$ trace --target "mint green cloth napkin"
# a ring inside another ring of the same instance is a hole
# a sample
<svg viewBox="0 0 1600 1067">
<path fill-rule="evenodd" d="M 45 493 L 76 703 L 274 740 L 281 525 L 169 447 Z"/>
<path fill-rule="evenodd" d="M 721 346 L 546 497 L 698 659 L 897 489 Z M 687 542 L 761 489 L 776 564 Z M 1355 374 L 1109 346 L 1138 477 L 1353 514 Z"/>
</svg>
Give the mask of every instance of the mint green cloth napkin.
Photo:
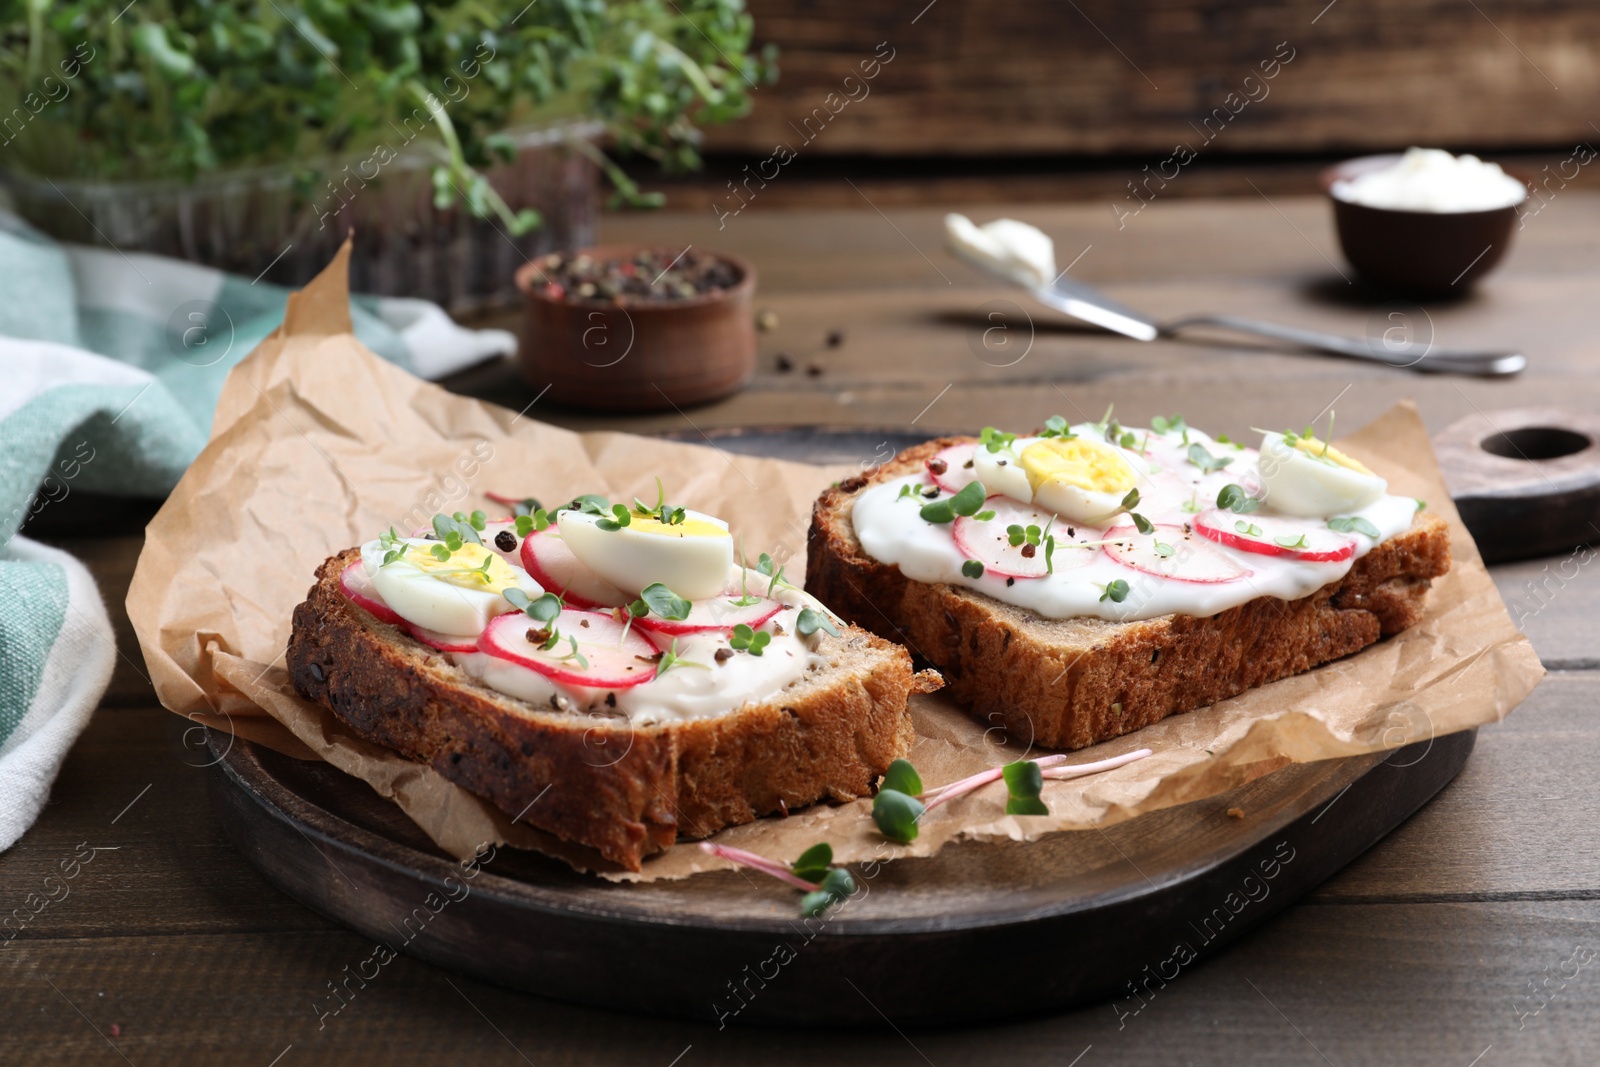
<svg viewBox="0 0 1600 1067">
<path fill-rule="evenodd" d="M 105 691 L 117 655 L 109 617 L 89 573 L 71 557 L 17 535 L 25 520 L 75 491 L 157 496 L 165 494 L 205 443 L 223 379 L 282 319 L 287 291 L 174 259 L 56 244 L 0 213 L 0 851 L 14 843 L 38 815 L 63 758 Z M 503 331 L 469 331 L 456 326 L 437 306 L 423 301 L 357 297 L 351 302 L 356 334 L 372 351 L 425 377 L 438 377 L 486 357 L 515 350 L 515 338 Z"/>
</svg>

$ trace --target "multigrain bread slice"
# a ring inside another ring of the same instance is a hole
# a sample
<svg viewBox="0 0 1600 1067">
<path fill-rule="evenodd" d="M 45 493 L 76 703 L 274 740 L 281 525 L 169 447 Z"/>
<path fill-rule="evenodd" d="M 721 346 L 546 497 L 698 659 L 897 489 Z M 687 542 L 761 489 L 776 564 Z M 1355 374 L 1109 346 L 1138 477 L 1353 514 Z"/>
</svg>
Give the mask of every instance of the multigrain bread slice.
<svg viewBox="0 0 1600 1067">
<path fill-rule="evenodd" d="M 902 647 L 853 626 L 836 638 L 823 633 L 818 650 L 831 664 L 809 672 L 768 703 L 748 705 L 720 717 L 635 727 L 623 720 L 535 706 L 484 687 L 438 652 L 356 606 L 340 590 L 339 575 L 360 553 L 352 548 L 323 562 L 306 600 L 295 609 L 286 662 L 297 693 L 326 707 L 361 736 L 426 765 L 506 812 L 559 837 L 592 847 L 608 860 L 637 871 L 644 857 L 671 846 L 679 836 L 705 837 L 725 827 L 826 799 L 846 800 L 865 795 L 894 758 L 906 753 L 913 736 L 906 703 L 909 693 L 938 687 L 937 675 L 913 673 L 911 658 Z"/>
<path fill-rule="evenodd" d="M 1050 619 L 963 588 L 918 582 L 867 556 L 856 537 L 851 513 L 856 500 L 869 486 L 916 472 L 939 450 L 974 439 L 954 436 L 912 447 L 870 474 L 852 478 L 824 492 L 815 505 L 809 538 L 806 589 L 848 620 L 904 645 L 942 672 L 952 697 L 982 722 L 1004 726 L 1012 737 L 1052 748 L 1077 749 L 1143 728 L 1172 714 L 1201 707 L 1354 653 L 1419 621 L 1431 580 L 1449 571 L 1448 526 L 1435 515 L 1419 512 L 1408 530 L 1381 543 L 1356 562 L 1344 578 L 1296 601 L 1262 597 L 1207 618 L 1171 615 L 1126 624 L 1093 618 Z"/>
</svg>

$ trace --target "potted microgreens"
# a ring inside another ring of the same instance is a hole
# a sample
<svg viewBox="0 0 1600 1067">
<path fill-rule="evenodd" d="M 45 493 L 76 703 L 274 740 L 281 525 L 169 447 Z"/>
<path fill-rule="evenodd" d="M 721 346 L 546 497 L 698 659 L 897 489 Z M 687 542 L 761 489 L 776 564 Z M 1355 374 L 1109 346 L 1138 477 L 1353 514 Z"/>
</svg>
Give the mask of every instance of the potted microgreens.
<svg viewBox="0 0 1600 1067">
<path fill-rule="evenodd" d="M 301 284 L 322 267 L 352 226 L 358 231 L 351 283 L 358 290 L 428 297 L 457 308 L 514 295 L 513 269 L 543 251 L 592 243 L 597 172 L 606 171 L 624 201 L 650 203 L 594 142 L 605 136 L 621 152 L 648 155 L 672 170 L 697 166 L 696 125 L 728 121 L 748 109 L 750 89 L 774 74 L 770 57 L 750 54 L 752 23 L 740 0 L 577 0 L 505 6 L 468 3 L 213 0 L 207 3 L 7 0 L 0 1 L 0 92 L 10 108 L 0 119 L 0 170 L 16 211 L 60 239 L 175 255 L 283 284 Z"/>
</svg>

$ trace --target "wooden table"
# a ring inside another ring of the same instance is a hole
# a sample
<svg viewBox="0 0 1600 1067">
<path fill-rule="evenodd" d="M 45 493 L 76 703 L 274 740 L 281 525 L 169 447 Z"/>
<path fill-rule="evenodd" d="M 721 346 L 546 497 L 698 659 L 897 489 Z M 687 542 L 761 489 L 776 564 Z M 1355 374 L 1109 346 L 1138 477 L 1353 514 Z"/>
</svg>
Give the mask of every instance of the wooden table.
<svg viewBox="0 0 1600 1067">
<path fill-rule="evenodd" d="M 123 657 L 103 707 L 69 758 L 40 823 L 0 861 L 6 907 L 21 906 L 73 852 L 93 858 L 0 958 L 0 1062 L 307 1064 L 313 1063 L 766 1064 L 1159 1063 L 1421 1063 L 1454 1066 L 1589 1062 L 1600 1006 L 1600 801 L 1589 783 L 1600 749 L 1600 726 L 1590 720 L 1600 696 L 1600 582 L 1588 566 L 1560 579 L 1557 558 L 1497 568 L 1501 592 L 1526 604 L 1525 626 L 1552 675 L 1508 721 L 1484 729 L 1467 769 L 1415 818 L 1279 919 L 1162 991 L 1137 1014 L 1120 1018 L 1107 1006 L 981 1030 L 900 1032 L 891 1020 L 858 1033 L 748 1031 L 616 1015 L 532 999 L 399 958 L 322 1029 L 312 1002 L 367 954 L 368 943 L 276 893 L 223 838 L 207 801 L 203 752 L 182 721 L 157 707 L 120 605 L 139 549 L 143 505 L 83 508 L 71 499 L 46 509 L 31 532 L 86 559 L 113 607 Z M 1212 431 L 1304 422 L 1336 400 L 1340 424 L 1353 427 L 1409 394 L 1435 429 L 1475 412 L 1550 402 L 1594 410 L 1600 380 L 1589 338 L 1599 280 L 1600 196 L 1566 192 L 1529 223 L 1509 261 L 1476 298 L 1454 306 L 1395 310 L 1432 325 L 1439 344 L 1523 346 L 1534 368 L 1509 383 L 1430 378 L 1335 360 L 1276 355 L 1233 345 L 1142 344 L 1079 329 L 1031 307 L 1033 344 L 1017 363 L 980 343 L 997 309 L 1017 339 L 1029 332 L 1021 307 L 938 250 L 938 209 L 744 213 L 719 231 L 711 213 L 612 217 L 608 237 L 725 248 L 754 260 L 762 274 L 760 305 L 777 311 L 779 328 L 763 336 L 762 369 L 749 389 L 724 403 L 680 413 L 618 420 L 535 405 L 529 414 L 572 426 L 697 432 L 752 422 L 941 428 L 1035 424 L 1051 413 L 1096 417 L 1111 400 L 1130 422 L 1180 410 Z M 1076 274 L 1160 315 L 1214 309 L 1358 332 L 1400 325 L 1344 281 L 1325 205 L 1309 198 L 1158 202 L 1119 231 L 1104 203 L 1027 212 L 1054 235 Z M 459 375 L 453 387 L 520 408 L 535 397 L 507 366 Z M 797 369 L 774 370 L 780 350 Z"/>
</svg>

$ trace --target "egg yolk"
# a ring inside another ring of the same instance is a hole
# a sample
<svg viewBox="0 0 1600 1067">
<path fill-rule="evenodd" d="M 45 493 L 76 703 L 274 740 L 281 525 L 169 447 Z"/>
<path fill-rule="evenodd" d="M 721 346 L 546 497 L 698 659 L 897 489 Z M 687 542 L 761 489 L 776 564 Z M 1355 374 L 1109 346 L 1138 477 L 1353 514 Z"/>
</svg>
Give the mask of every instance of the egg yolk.
<svg viewBox="0 0 1600 1067">
<path fill-rule="evenodd" d="M 1137 475 L 1130 465 L 1111 447 L 1081 438 L 1062 439 L 1054 437 L 1031 444 L 1020 455 L 1019 462 L 1035 492 L 1046 482 L 1060 482 L 1095 492 L 1124 493 L 1136 485 Z"/>
<path fill-rule="evenodd" d="M 1294 448 L 1314 458 L 1324 459 L 1336 465 L 1367 476 L 1373 476 L 1373 472 L 1358 461 L 1326 443 L 1314 437 L 1295 437 Z"/>
<path fill-rule="evenodd" d="M 628 528 L 636 533 L 655 536 L 684 538 L 697 537 L 730 537 L 728 530 L 717 524 L 706 520 L 686 518 L 681 522 L 670 524 L 662 522 L 659 518 L 651 517 L 647 518 L 634 515 Z"/>
<path fill-rule="evenodd" d="M 518 585 L 516 572 L 502 557 L 478 544 L 466 543 L 446 560 L 439 560 L 430 553 L 430 546 L 412 546 L 403 559 L 429 576 L 450 584 L 470 589 L 499 593 Z M 485 559 L 490 561 L 487 570 L 483 567 Z"/>
</svg>

